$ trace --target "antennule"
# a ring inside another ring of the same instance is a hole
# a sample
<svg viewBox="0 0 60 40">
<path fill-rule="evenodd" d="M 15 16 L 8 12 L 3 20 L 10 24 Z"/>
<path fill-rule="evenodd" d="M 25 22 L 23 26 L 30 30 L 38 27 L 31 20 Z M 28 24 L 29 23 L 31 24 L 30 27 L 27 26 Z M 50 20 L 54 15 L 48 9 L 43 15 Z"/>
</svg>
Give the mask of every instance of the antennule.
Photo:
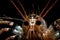
<svg viewBox="0 0 60 40">
<path fill-rule="evenodd" d="M 17 0 L 17 1 L 22 8 L 25 14 L 26 18 L 28 17 L 25 10 L 23 6 L 19 0 Z"/>
<path fill-rule="evenodd" d="M 45 13 L 42 17 L 44 18 L 46 15 L 52 8 L 57 2 L 59 0 L 56 0 L 50 7 Z"/>
<path fill-rule="evenodd" d="M 47 7 L 50 2 L 50 0 L 48 2 L 40 14 L 40 16 L 41 16 Z"/>
<path fill-rule="evenodd" d="M 26 19 L 22 13 L 18 8 L 15 3 L 11 0 L 10 0 L 11 2 L 17 10 L 21 16 L 22 16 L 25 21 Z"/>
</svg>

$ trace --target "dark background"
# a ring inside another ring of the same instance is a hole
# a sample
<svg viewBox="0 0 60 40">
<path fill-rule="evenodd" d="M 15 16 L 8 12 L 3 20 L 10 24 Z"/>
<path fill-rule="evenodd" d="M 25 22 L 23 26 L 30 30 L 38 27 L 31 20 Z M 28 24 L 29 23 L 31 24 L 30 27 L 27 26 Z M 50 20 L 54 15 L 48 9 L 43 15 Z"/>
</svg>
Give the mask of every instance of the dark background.
<svg viewBox="0 0 60 40">
<path fill-rule="evenodd" d="M 0 0 L 0 17 L 8 16 L 8 17 L 12 17 L 13 18 L 23 19 L 19 13 L 18 12 L 10 1 L 10 0 Z M 35 11 L 35 14 L 40 14 L 38 12 L 40 10 L 40 12 L 42 11 L 46 4 L 47 4 L 48 0 L 19 0 L 22 4 L 24 7 L 27 13 L 29 15 L 29 13 L 32 14 L 33 6 L 32 6 L 32 3 L 34 5 L 34 11 Z M 60 18 L 60 1 L 58 0 L 58 2 L 55 5 L 48 13 L 44 18 L 46 20 L 48 26 L 56 20 Z M 1 40 L 4 40 L 4 38 L 8 37 L 8 36 L 11 36 L 11 32 L 9 31 L 10 32 L 4 33 L 1 35 L 0 36 L 2 36 L 0 37 Z M 16 0 L 13 0 L 17 6 L 21 11 L 23 13 L 24 16 L 24 13 L 21 7 L 17 2 Z M 56 0 L 52 0 L 50 1 L 49 5 L 46 10 L 44 11 L 43 15 L 48 8 L 50 7 L 50 5 L 52 5 L 53 2 Z M 38 6 L 39 6 L 39 10 L 38 10 Z M 3 35 L 3 34 L 5 34 Z M 3 38 L 3 37 L 5 37 Z M 20 22 L 19 22 L 20 23 Z"/>
<path fill-rule="evenodd" d="M 20 15 L 13 5 L 10 1 L 11 0 L 0 0 L 0 16 L 8 16 L 9 17 L 22 19 L 21 15 Z M 29 15 L 30 12 L 30 15 L 33 9 L 32 4 L 34 5 L 34 10 L 36 14 L 40 14 L 38 12 L 40 9 L 40 13 L 42 11 L 46 4 L 47 4 L 48 0 L 18 0 L 21 2 L 25 9 L 28 15 Z M 60 1 L 58 0 L 58 1 L 55 5 L 48 13 L 44 18 L 46 21 L 49 26 L 53 21 L 54 23 L 54 20 L 56 20 L 60 18 Z M 24 16 L 24 13 L 21 7 L 16 0 L 13 0 L 17 6 L 21 11 L 23 14 Z M 51 4 L 56 0 L 51 0 L 46 10 L 45 11 L 51 6 L 49 5 L 53 5 Z M 39 5 L 39 9 L 38 11 L 38 7 Z M 45 13 L 45 12 L 44 11 L 44 13 Z"/>
</svg>

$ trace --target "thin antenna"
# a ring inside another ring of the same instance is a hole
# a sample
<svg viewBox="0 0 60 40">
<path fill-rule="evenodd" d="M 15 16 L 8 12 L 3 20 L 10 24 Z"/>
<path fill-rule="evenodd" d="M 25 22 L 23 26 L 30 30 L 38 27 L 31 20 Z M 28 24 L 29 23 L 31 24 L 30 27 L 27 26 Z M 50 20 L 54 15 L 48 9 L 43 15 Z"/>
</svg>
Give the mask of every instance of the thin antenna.
<svg viewBox="0 0 60 40">
<path fill-rule="evenodd" d="M 34 4 L 32 4 L 33 9 L 32 12 L 34 15 Z"/>
<path fill-rule="evenodd" d="M 40 16 L 41 16 L 47 7 L 50 1 L 50 0 L 48 2 L 40 14 Z"/>
<path fill-rule="evenodd" d="M 36 11 L 36 16 L 37 14 L 37 9 Z"/>
<path fill-rule="evenodd" d="M 38 13 L 40 13 L 40 9 L 38 4 Z"/>
<path fill-rule="evenodd" d="M 14 20 L 18 20 L 24 22 L 24 20 L 16 18 L 6 17 L 0 17 L 0 19 L 5 19 Z"/>
<path fill-rule="evenodd" d="M 42 17 L 44 18 L 45 16 L 52 8 L 57 2 L 59 0 L 56 0 L 50 7 L 45 13 Z"/>
<path fill-rule="evenodd" d="M 22 13 L 15 4 L 12 0 L 10 0 L 11 2 L 17 10 L 19 13 L 24 19 L 25 21 L 26 19 Z"/>
<path fill-rule="evenodd" d="M 17 0 L 17 1 L 22 8 L 25 14 L 26 18 L 28 17 L 25 10 L 23 6 L 19 0 Z"/>
</svg>

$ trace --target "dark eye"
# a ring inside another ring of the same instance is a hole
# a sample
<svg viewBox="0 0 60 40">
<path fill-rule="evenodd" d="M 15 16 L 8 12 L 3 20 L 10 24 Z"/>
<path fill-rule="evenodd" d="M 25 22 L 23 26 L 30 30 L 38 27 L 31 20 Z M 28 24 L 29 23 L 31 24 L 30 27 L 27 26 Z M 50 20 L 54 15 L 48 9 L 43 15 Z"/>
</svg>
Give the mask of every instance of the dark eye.
<svg viewBox="0 0 60 40">
<path fill-rule="evenodd" d="M 40 25 L 42 23 L 40 21 L 36 21 L 36 25 Z"/>
<path fill-rule="evenodd" d="M 28 20 L 27 22 L 26 20 L 24 23 L 25 26 L 28 26 L 29 24 Z"/>
</svg>

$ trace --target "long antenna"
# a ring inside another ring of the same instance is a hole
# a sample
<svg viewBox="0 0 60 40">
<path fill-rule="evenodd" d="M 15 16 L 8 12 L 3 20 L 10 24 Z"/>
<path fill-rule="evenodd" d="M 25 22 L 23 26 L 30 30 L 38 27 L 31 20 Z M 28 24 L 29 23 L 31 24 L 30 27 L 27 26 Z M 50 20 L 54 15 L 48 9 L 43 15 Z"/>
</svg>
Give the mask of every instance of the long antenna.
<svg viewBox="0 0 60 40">
<path fill-rule="evenodd" d="M 38 13 L 40 13 L 40 9 L 38 4 Z"/>
<path fill-rule="evenodd" d="M 50 7 L 45 13 L 42 17 L 44 18 L 45 16 L 52 8 L 57 2 L 59 0 L 56 0 Z"/>
<path fill-rule="evenodd" d="M 32 4 L 33 9 L 32 12 L 34 15 L 34 4 Z"/>
<path fill-rule="evenodd" d="M 18 20 L 24 22 L 24 20 L 16 18 L 6 17 L 0 17 L 0 19 L 5 19 L 14 20 Z"/>
<path fill-rule="evenodd" d="M 22 16 L 25 21 L 26 19 L 22 13 L 15 4 L 12 0 L 10 0 L 11 2 L 17 10 L 21 16 Z"/>
<path fill-rule="evenodd" d="M 28 17 L 25 10 L 23 6 L 19 0 L 17 0 L 17 1 L 22 8 L 25 14 L 26 18 Z"/>
<path fill-rule="evenodd" d="M 40 16 L 41 16 L 47 7 L 50 1 L 50 0 L 48 2 L 40 14 Z"/>
</svg>

